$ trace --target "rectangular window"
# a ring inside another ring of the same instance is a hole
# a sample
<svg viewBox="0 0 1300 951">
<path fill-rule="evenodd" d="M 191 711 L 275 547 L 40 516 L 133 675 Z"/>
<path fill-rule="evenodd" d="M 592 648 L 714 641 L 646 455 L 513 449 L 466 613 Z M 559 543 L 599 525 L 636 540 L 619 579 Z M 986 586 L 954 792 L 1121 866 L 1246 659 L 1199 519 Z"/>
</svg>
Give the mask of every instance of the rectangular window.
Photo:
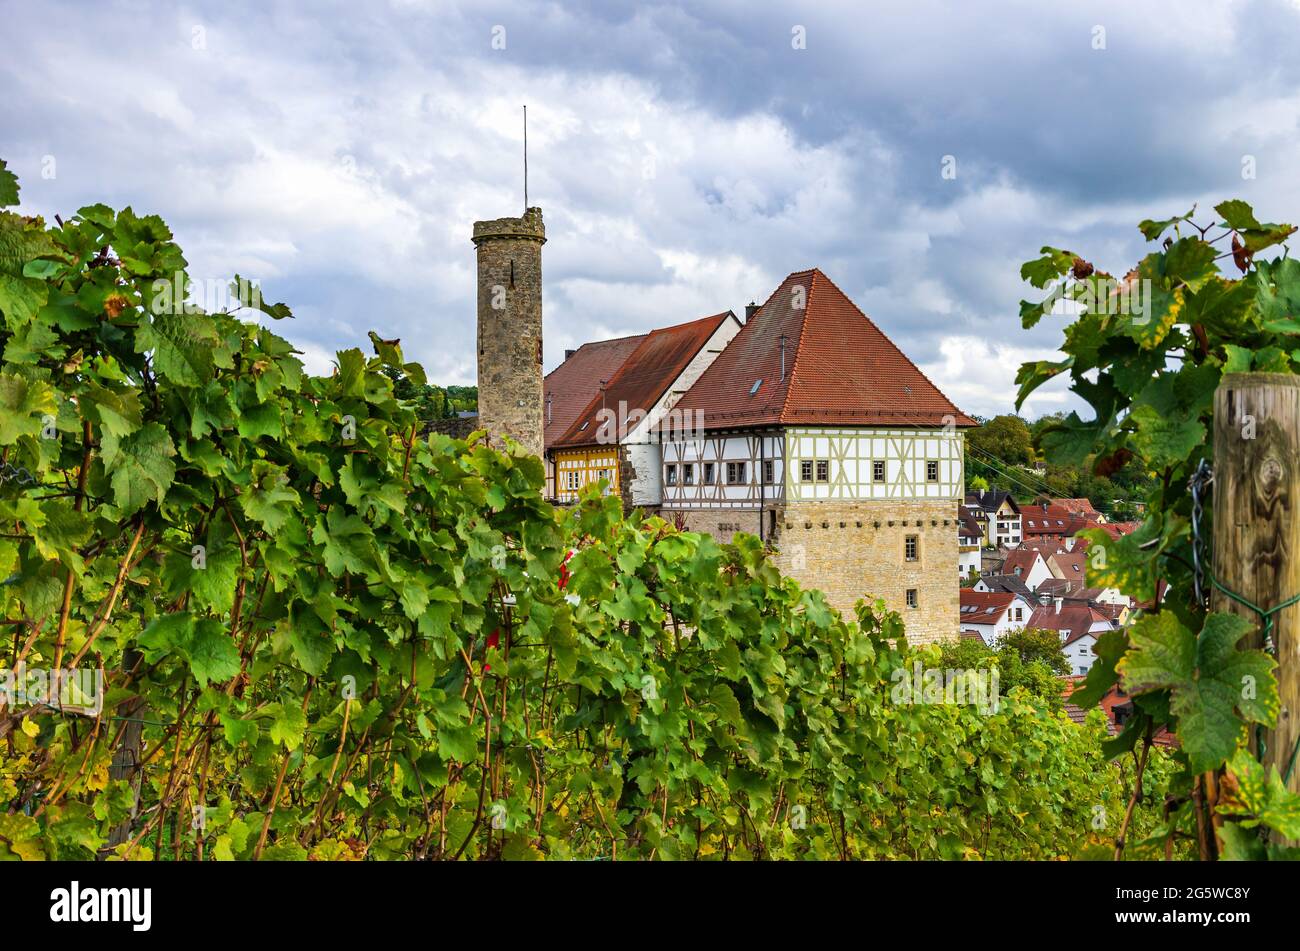
<svg viewBox="0 0 1300 951">
<path fill-rule="evenodd" d="M 827 460 L 817 460 L 816 464 L 817 482 L 828 482 L 829 464 Z"/>
<path fill-rule="evenodd" d="M 919 552 L 919 537 L 916 535 L 907 535 L 905 538 L 905 560 L 909 562 L 914 562 L 918 560 Z"/>
<path fill-rule="evenodd" d="M 1022 608 L 1016 607 L 1013 613 L 1013 621 L 1022 621 Z"/>
<path fill-rule="evenodd" d="M 677 466 L 674 464 L 670 464 L 666 466 L 666 484 L 671 486 L 677 484 Z"/>
<path fill-rule="evenodd" d="M 772 484 L 774 480 L 774 461 L 770 460 L 765 460 L 763 463 L 763 482 L 766 484 Z"/>
<path fill-rule="evenodd" d="M 880 483 L 884 483 L 886 470 L 884 460 L 874 460 L 872 466 L 872 476 L 873 482 Z"/>
<path fill-rule="evenodd" d="M 743 484 L 747 482 L 747 463 L 743 462 L 728 462 L 726 465 L 726 478 L 728 484 Z"/>
<path fill-rule="evenodd" d="M 682 480 L 684 485 L 694 485 L 694 464 L 683 464 L 682 469 Z"/>
<path fill-rule="evenodd" d="M 568 487 L 571 489 L 577 489 L 579 486 L 579 473 L 574 470 L 570 470 L 567 474 Z"/>
<path fill-rule="evenodd" d="M 906 589 L 906 603 L 908 608 L 917 608 L 919 603 L 917 589 Z"/>
<path fill-rule="evenodd" d="M 703 473 L 702 484 L 709 485 L 715 484 L 715 464 L 710 462 L 703 464 Z"/>
<path fill-rule="evenodd" d="M 800 464 L 800 482 L 813 482 L 813 462 L 810 460 L 802 460 Z"/>
<path fill-rule="evenodd" d="M 939 475 L 939 468 L 938 461 L 929 459 L 926 463 L 926 478 L 927 482 L 938 482 Z"/>
</svg>

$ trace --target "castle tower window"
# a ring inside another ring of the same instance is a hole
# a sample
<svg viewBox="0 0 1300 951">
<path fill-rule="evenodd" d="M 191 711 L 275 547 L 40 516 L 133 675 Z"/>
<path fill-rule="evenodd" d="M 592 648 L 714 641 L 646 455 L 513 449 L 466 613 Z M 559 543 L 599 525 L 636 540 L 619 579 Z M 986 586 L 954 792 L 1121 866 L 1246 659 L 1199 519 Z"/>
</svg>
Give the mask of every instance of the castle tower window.
<svg viewBox="0 0 1300 951">
<path fill-rule="evenodd" d="M 916 562 L 919 558 L 919 536 L 915 535 L 908 535 L 905 539 L 905 560 L 909 562 Z"/>
<path fill-rule="evenodd" d="M 886 474 L 885 462 L 882 460 L 874 460 L 872 464 L 872 474 L 873 482 L 880 483 L 885 482 Z"/>
<path fill-rule="evenodd" d="M 666 466 L 665 481 L 667 485 L 672 486 L 677 484 L 677 466 L 674 464 L 670 464 Z"/>
<path fill-rule="evenodd" d="M 715 464 L 711 462 L 703 463 L 703 473 L 702 484 L 708 485 L 712 485 L 716 483 L 715 474 Z"/>
<path fill-rule="evenodd" d="M 743 462 L 728 462 L 726 465 L 726 477 L 727 483 L 733 485 L 747 483 L 747 463 Z"/>
<path fill-rule="evenodd" d="M 829 462 L 826 460 L 817 460 L 816 464 L 817 482 L 827 482 L 829 474 Z"/>
<path fill-rule="evenodd" d="M 762 480 L 764 484 L 772 484 L 774 480 L 774 462 L 771 460 L 764 460 L 762 466 Z"/>
<path fill-rule="evenodd" d="M 939 466 L 937 460 L 928 460 L 926 463 L 926 478 L 927 482 L 938 482 L 939 476 Z"/>
<path fill-rule="evenodd" d="M 906 590 L 906 604 L 908 608 L 916 609 L 919 605 L 918 589 L 913 588 Z"/>
<path fill-rule="evenodd" d="M 684 485 L 694 485 L 694 464 L 683 464 L 682 469 L 682 481 Z"/>
<path fill-rule="evenodd" d="M 813 461 L 809 460 L 802 460 L 800 464 L 800 482 L 813 482 Z"/>
</svg>

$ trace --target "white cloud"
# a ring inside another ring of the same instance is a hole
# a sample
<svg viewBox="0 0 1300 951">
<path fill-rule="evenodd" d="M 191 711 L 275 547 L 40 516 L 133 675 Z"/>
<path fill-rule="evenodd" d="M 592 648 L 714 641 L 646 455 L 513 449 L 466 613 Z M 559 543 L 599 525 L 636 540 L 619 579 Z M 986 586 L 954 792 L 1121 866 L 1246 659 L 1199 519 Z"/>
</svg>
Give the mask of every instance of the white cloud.
<svg viewBox="0 0 1300 951">
<path fill-rule="evenodd" d="M 1064 356 L 1058 352 L 990 342 L 976 337 L 955 335 L 944 337 L 938 347 L 943 359 L 920 365 L 920 369 L 965 413 L 988 417 L 1013 411 L 1016 372 L 1021 363 L 1039 360 L 1059 360 Z M 1065 380 L 1059 377 L 1032 393 L 1019 413 L 1030 419 L 1065 408 L 1069 399 Z"/>
</svg>

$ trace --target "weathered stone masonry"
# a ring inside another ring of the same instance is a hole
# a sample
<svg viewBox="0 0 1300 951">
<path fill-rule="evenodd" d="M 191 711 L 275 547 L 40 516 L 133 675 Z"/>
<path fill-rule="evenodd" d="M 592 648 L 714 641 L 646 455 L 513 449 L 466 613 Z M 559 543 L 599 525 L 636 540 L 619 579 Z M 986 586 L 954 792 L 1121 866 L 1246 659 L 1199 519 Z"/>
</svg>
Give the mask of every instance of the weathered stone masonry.
<svg viewBox="0 0 1300 951">
<path fill-rule="evenodd" d="M 495 435 L 508 435 L 533 455 L 543 455 L 542 295 L 541 249 L 546 240 L 541 208 L 532 207 L 520 218 L 504 218 L 473 223 L 473 240 L 477 248 L 478 280 L 478 426 Z"/>
<path fill-rule="evenodd" d="M 774 504 L 777 529 L 767 540 L 776 550 L 775 565 L 806 587 L 818 589 L 848 618 L 852 618 L 854 605 L 861 598 L 880 597 L 903 615 L 909 640 L 915 644 L 954 638 L 959 612 L 959 591 L 950 570 L 958 562 L 954 507 L 950 500 L 911 500 L 903 501 L 821 501 Z M 688 527 L 728 542 L 738 530 L 758 534 L 756 509 L 714 508 L 685 513 Z M 917 535 L 917 561 L 906 561 L 906 538 Z M 916 590 L 916 608 L 907 606 L 907 590 Z"/>
</svg>

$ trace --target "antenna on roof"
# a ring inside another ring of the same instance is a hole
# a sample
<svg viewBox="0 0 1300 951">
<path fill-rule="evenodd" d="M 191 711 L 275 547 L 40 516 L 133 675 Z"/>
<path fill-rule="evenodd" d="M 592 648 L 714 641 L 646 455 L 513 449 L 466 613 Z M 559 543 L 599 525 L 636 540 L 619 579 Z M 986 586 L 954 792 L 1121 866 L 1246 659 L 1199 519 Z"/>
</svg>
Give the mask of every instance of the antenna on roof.
<svg viewBox="0 0 1300 951">
<path fill-rule="evenodd" d="M 523 107 L 523 134 L 524 148 L 523 152 L 524 166 L 524 183 L 525 213 L 528 208 L 528 174 L 527 151 L 527 110 L 526 103 Z"/>
</svg>

